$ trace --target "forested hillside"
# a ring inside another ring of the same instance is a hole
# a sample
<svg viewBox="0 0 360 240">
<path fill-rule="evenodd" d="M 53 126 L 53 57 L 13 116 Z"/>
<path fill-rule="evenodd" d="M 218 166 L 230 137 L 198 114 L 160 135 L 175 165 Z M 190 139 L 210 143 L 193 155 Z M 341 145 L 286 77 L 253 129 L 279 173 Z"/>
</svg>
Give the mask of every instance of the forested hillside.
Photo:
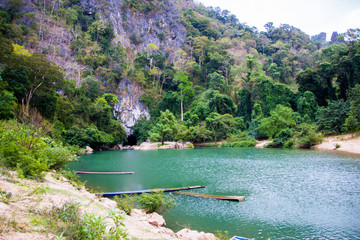
<svg viewBox="0 0 360 240">
<path fill-rule="evenodd" d="M 269 147 L 294 147 L 307 148 L 321 141 L 322 134 L 359 131 L 360 110 L 360 29 L 352 29 L 342 34 L 333 34 L 332 42 L 323 42 L 323 35 L 311 37 L 299 29 L 286 24 L 275 26 L 270 22 L 265 25 L 266 33 L 243 23 L 231 12 L 194 3 L 190 0 L 168 1 L 157 0 L 145 1 L 124 0 L 120 1 L 87 0 L 41 1 L 2 0 L 0 12 L 0 62 L 1 66 L 0 103 L 0 119 L 19 119 L 19 109 L 27 104 L 41 114 L 52 127 L 48 134 L 64 143 L 83 147 L 88 145 L 96 149 L 106 149 L 117 144 L 142 142 L 148 139 L 162 142 L 169 140 L 199 142 L 226 140 L 222 147 L 255 146 L 255 139 L 273 139 Z M 118 106 L 125 103 L 136 113 L 136 117 L 124 115 L 127 110 Z M 125 121 L 136 123 L 130 130 Z M 125 124 L 129 139 L 124 129 Z"/>
</svg>

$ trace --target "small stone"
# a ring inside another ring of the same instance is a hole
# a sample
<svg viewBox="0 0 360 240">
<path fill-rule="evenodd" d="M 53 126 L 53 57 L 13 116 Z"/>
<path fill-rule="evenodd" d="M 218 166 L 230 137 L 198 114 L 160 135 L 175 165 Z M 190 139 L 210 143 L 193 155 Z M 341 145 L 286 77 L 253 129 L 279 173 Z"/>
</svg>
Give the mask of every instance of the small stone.
<svg viewBox="0 0 360 240">
<path fill-rule="evenodd" d="M 87 147 L 85 148 L 84 153 L 88 154 L 92 154 L 94 150 L 90 147 L 89 146 L 85 146 Z"/>
<path fill-rule="evenodd" d="M 152 213 L 147 215 L 147 220 L 150 224 L 155 226 L 158 227 L 165 226 L 166 224 L 166 223 L 163 217 L 157 213 Z"/>
</svg>

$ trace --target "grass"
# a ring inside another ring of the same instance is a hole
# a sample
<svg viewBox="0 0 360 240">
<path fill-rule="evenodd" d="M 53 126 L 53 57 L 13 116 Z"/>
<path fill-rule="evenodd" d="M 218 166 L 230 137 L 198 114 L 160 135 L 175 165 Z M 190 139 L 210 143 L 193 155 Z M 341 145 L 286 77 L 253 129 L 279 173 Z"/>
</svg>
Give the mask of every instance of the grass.
<svg viewBox="0 0 360 240">
<path fill-rule="evenodd" d="M 43 218 L 40 220 L 35 220 L 34 223 L 37 224 L 45 229 L 46 233 L 52 233 L 56 235 L 58 239 L 76 239 L 127 239 L 127 234 L 125 230 L 123 220 L 124 220 L 124 216 L 118 212 L 114 211 L 109 211 L 106 217 L 96 215 L 86 212 L 83 214 L 80 213 L 80 204 L 76 202 L 67 202 L 58 207 L 53 207 L 36 213 Z M 105 220 L 107 217 L 113 220 L 113 224 L 109 225 Z"/>
</svg>

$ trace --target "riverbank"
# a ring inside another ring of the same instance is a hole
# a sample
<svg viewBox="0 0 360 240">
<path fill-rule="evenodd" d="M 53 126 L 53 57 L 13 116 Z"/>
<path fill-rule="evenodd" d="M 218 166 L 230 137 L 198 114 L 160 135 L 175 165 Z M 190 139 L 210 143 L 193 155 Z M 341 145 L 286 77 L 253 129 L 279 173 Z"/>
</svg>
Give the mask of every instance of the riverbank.
<svg viewBox="0 0 360 240">
<path fill-rule="evenodd" d="M 90 193 L 83 188 L 79 190 L 72 185 L 67 179 L 53 172 L 47 173 L 42 182 L 26 179 L 19 179 L 16 172 L 12 171 L 6 174 L 0 174 L 0 190 L 1 194 L 0 203 L 0 239 L 61 239 L 48 230 L 44 213 L 53 209 L 60 208 L 66 203 L 78 203 L 81 213 L 93 214 L 97 218 L 102 217 L 107 225 L 107 230 L 114 226 L 114 222 L 111 218 L 106 218 L 109 214 L 109 210 L 120 212 L 116 205 L 115 201 L 105 198 L 96 197 L 95 195 Z M 213 234 L 194 231 L 188 229 L 184 229 L 176 233 L 171 230 L 164 227 L 165 223 L 164 219 L 158 214 L 147 214 L 143 211 L 139 210 L 134 210 L 130 216 L 125 216 L 124 224 L 124 229 L 128 234 L 128 239 L 207 239 L 216 240 Z"/>
<path fill-rule="evenodd" d="M 344 134 L 346 135 L 341 135 L 331 136 L 325 137 L 322 143 L 316 146 L 315 148 L 319 150 L 331 150 L 345 152 L 355 154 L 360 154 L 360 134 Z"/>
<path fill-rule="evenodd" d="M 360 154 L 360 134 L 343 134 L 345 135 L 340 135 L 328 136 L 323 139 L 322 143 L 315 146 L 314 145 L 314 149 L 323 150 L 331 150 L 344 152 L 354 154 Z M 264 148 L 267 144 L 271 142 L 272 141 L 266 140 L 262 140 L 264 141 L 257 141 L 256 148 Z"/>
<path fill-rule="evenodd" d="M 192 148 L 195 146 L 189 142 L 185 143 L 177 142 L 164 142 L 164 145 L 163 145 L 159 142 L 152 143 L 146 142 L 144 142 L 140 144 L 142 145 L 134 146 L 133 145 L 133 149 L 136 150 L 152 150 L 171 149 L 185 149 Z"/>
</svg>

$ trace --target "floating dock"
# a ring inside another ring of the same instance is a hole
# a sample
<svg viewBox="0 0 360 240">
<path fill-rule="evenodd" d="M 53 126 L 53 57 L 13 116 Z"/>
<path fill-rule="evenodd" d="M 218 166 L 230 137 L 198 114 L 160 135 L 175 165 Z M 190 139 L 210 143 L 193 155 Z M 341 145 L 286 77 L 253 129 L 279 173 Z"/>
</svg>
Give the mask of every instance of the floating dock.
<svg viewBox="0 0 360 240">
<path fill-rule="evenodd" d="M 173 193 L 179 194 L 191 196 L 207 198 L 223 200 L 234 201 L 244 201 L 245 199 L 245 197 L 243 196 L 221 196 L 217 195 L 203 194 L 199 193 L 183 192 L 175 192 Z"/>
<path fill-rule="evenodd" d="M 105 197 L 111 197 L 119 195 L 132 195 L 145 193 L 164 192 L 175 192 L 185 190 L 197 189 L 201 188 L 205 188 L 205 186 L 204 186 L 198 185 L 200 186 L 193 186 L 174 188 L 163 188 L 146 190 L 130 191 L 115 192 L 99 193 L 95 193 L 95 195 L 99 195 Z"/>
<path fill-rule="evenodd" d="M 91 172 L 79 171 L 75 171 L 75 173 L 80 174 L 102 174 L 115 175 L 119 175 L 134 174 L 134 172 Z"/>
</svg>

